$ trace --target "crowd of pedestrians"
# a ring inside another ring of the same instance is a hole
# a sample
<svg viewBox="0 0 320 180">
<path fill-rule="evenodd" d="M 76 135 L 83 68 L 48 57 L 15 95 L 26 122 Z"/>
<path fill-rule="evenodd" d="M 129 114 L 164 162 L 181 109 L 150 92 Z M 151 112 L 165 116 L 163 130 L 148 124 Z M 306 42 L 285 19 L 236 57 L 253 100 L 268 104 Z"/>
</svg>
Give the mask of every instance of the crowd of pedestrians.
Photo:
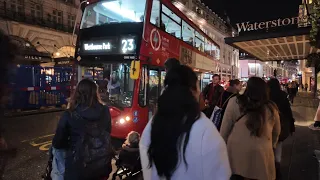
<svg viewBox="0 0 320 180">
<path fill-rule="evenodd" d="M 246 88 L 243 94 L 238 94 L 243 87 L 238 79 L 230 80 L 229 86 L 226 90 L 220 85 L 221 77 L 213 74 L 212 82 L 201 92 L 197 75 L 189 66 L 180 65 L 178 60 L 170 58 L 165 65 L 167 73 L 164 82 L 164 88 L 158 100 L 154 116 L 149 121 L 141 135 L 136 132 L 130 132 L 118 157 L 112 147 L 111 138 L 111 115 L 108 107 L 101 102 L 97 86 L 93 81 L 86 79 L 81 80 L 78 84 L 68 107 L 61 117 L 51 147 L 47 174 L 42 178 L 57 180 L 107 180 L 112 171 L 111 160 L 116 158 L 119 167 L 125 164 L 129 158 L 134 156 L 133 160 L 138 160 L 131 169 L 142 170 L 144 180 L 205 180 L 210 179 L 221 180 L 238 179 L 269 180 L 282 179 L 279 169 L 281 161 L 282 143 L 288 136 L 294 132 L 294 121 L 287 95 L 281 88 L 279 81 L 275 78 L 267 82 L 258 77 L 252 77 L 248 80 Z M 0 150 L 5 149 L 6 145 L 4 138 L 0 132 Z M 288 87 L 294 89 L 294 84 Z"/>
</svg>

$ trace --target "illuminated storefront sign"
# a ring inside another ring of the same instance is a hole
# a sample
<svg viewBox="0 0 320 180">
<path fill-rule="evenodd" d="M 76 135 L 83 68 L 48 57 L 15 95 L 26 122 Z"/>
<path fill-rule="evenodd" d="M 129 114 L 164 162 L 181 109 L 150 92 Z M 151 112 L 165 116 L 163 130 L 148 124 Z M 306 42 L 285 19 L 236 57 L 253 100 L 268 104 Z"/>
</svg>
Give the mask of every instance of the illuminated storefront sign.
<svg viewBox="0 0 320 180">
<path fill-rule="evenodd" d="M 105 40 L 101 40 L 85 41 L 82 43 L 81 54 L 131 54 L 135 54 L 136 50 L 137 42 L 135 37 L 131 36 L 132 37 L 125 37 L 119 38 L 115 37 L 113 38 L 109 38 Z"/>
<path fill-rule="evenodd" d="M 291 17 L 293 18 L 288 18 L 273 20 L 262 22 L 258 22 L 250 23 L 249 21 L 247 22 L 238 23 L 236 24 L 239 32 L 244 31 L 251 31 L 265 29 L 278 27 L 299 24 L 300 18 L 298 17 Z"/>
</svg>

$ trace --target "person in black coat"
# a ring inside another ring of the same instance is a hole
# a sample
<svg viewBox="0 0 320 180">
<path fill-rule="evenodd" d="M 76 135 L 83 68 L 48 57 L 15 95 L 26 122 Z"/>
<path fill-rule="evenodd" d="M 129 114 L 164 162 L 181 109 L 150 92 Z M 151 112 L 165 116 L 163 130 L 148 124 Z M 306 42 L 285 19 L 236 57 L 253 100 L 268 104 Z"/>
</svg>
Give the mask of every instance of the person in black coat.
<svg viewBox="0 0 320 180">
<path fill-rule="evenodd" d="M 109 135 L 111 132 L 111 117 L 110 113 L 109 108 L 101 103 L 98 92 L 98 88 L 96 84 L 92 81 L 88 79 L 82 79 L 79 83 L 71 100 L 68 110 L 64 112 L 60 120 L 54 137 L 52 142 L 52 146 L 57 149 L 61 149 L 66 151 L 65 171 L 64 178 L 72 180 L 82 180 L 81 170 L 77 168 L 79 164 L 74 163 L 75 158 L 74 153 L 78 147 L 80 140 L 82 140 L 85 127 L 92 122 L 97 123 L 99 127 L 103 128 Z M 93 177 L 89 179 L 93 180 L 100 180 L 105 177 L 107 178 L 109 174 L 112 170 L 111 163 L 111 159 L 114 154 L 110 154 L 110 162 L 106 162 L 106 166 L 108 166 L 107 172 L 100 172 L 103 174 L 99 177 Z M 103 137 L 110 138 L 110 136 Z M 111 140 L 109 139 L 109 143 Z"/>
<path fill-rule="evenodd" d="M 280 166 L 282 151 L 282 142 L 291 134 L 295 131 L 294 120 L 290 104 L 288 99 L 287 98 L 287 93 L 281 90 L 280 84 L 278 80 L 274 78 L 268 81 L 268 85 L 270 90 L 270 100 L 271 100 L 278 106 L 281 124 L 281 133 L 279 137 L 278 144 L 275 150 L 276 169 L 277 171 L 277 179 L 281 179 L 280 170 Z"/>
</svg>

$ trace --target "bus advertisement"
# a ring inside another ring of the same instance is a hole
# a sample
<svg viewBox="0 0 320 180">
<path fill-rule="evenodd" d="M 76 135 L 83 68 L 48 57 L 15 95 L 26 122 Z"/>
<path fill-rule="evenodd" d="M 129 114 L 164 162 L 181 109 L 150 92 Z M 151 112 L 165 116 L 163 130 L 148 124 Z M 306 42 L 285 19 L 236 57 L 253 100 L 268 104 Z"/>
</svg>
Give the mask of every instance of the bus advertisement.
<svg viewBox="0 0 320 180">
<path fill-rule="evenodd" d="M 192 67 L 199 76 L 200 80 L 209 74 L 213 75 L 218 67 L 218 61 L 220 54 L 219 46 L 172 4 L 170 0 L 103 0 L 99 1 L 89 1 L 84 10 L 77 42 L 76 52 L 75 56 L 79 66 L 78 71 L 83 78 L 91 75 L 100 87 L 104 101 L 110 108 L 112 119 L 112 136 L 123 139 L 131 131 L 142 132 L 149 119 L 152 117 L 155 112 L 158 97 L 163 87 L 163 82 L 165 77 L 164 64 L 165 60 L 169 58 L 175 58 L 179 59 L 181 63 Z M 140 74 L 134 78 L 130 75 L 130 71 L 134 74 L 133 70 Z M 137 62 L 134 67 L 131 66 L 132 62 Z"/>
</svg>

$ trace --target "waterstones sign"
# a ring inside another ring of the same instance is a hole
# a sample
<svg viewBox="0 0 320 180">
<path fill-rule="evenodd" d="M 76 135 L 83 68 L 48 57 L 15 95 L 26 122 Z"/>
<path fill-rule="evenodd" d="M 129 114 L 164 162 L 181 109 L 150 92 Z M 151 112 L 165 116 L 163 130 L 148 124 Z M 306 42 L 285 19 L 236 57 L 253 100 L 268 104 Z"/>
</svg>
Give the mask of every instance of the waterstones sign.
<svg viewBox="0 0 320 180">
<path fill-rule="evenodd" d="M 258 22 L 250 23 L 249 21 L 247 22 L 237 23 L 236 25 L 238 29 L 238 32 L 254 31 L 259 30 L 273 28 L 285 26 L 294 25 L 298 25 L 300 21 L 300 18 L 298 17 L 291 17 L 293 18 L 288 18 L 273 20 L 262 22 Z"/>
</svg>

